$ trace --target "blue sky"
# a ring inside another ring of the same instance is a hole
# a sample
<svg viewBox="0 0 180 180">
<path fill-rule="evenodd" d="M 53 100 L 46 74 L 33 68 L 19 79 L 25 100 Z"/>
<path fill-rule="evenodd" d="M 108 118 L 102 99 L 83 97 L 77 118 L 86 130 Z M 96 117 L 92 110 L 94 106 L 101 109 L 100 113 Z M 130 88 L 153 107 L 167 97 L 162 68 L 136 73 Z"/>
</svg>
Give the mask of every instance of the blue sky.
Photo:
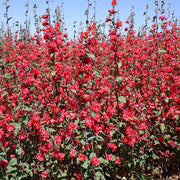
<svg viewBox="0 0 180 180">
<path fill-rule="evenodd" d="M 73 22 L 77 20 L 76 28 L 78 32 L 80 22 L 83 22 L 85 24 L 86 19 L 84 13 L 87 8 L 87 0 L 49 0 L 50 4 L 51 14 L 54 14 L 54 10 L 58 5 L 59 7 L 63 1 L 64 3 L 62 10 L 62 14 L 64 14 L 65 23 L 65 27 L 68 29 L 68 33 L 71 38 L 73 35 Z M 117 0 L 118 4 L 115 8 L 119 10 L 119 16 L 123 23 L 129 17 L 132 6 L 134 4 L 135 18 L 135 27 L 138 31 L 138 27 L 145 23 L 143 13 L 146 9 L 146 4 L 149 4 L 148 14 L 151 18 L 155 15 L 154 10 L 155 9 L 154 0 Z M 26 8 L 24 7 L 28 0 L 9 0 L 8 4 L 10 5 L 9 12 L 9 16 L 14 18 L 10 20 L 10 23 L 17 21 L 21 22 L 23 24 L 26 18 L 25 15 Z M 46 4 L 46 0 L 29 0 L 29 16 L 32 20 L 31 21 L 31 32 L 33 35 L 35 28 L 34 29 L 33 10 L 33 5 L 36 4 L 38 8 L 36 13 L 39 15 L 45 14 L 47 6 Z M 112 8 L 111 4 L 111 0 L 96 0 L 96 16 L 98 21 L 102 20 L 103 23 L 108 13 L 108 9 Z M 165 0 L 165 8 L 167 10 L 169 2 L 171 5 L 171 12 L 174 11 L 176 17 L 180 18 L 180 0 Z M 5 21 L 4 14 L 5 10 L 5 6 L 3 4 L 3 0 L 0 3 L 0 12 L 1 22 Z M 89 16 L 92 17 L 94 12 L 93 8 L 94 4 L 94 0 L 91 1 L 92 4 Z"/>
</svg>

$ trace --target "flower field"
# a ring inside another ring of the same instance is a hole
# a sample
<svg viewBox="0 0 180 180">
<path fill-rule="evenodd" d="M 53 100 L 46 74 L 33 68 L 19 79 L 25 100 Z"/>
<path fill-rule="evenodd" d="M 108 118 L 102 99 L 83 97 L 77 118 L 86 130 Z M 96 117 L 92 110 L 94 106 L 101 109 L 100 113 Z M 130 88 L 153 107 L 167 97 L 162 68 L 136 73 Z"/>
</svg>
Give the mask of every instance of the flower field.
<svg viewBox="0 0 180 180">
<path fill-rule="evenodd" d="M 13 37 L 8 31 L 0 41 L 0 179 L 14 180 L 27 179 L 73 179 L 93 179 L 97 180 L 122 179 L 173 179 L 173 175 L 178 180 L 180 160 L 180 27 L 178 23 L 167 18 L 160 9 L 154 18 L 151 26 L 138 33 L 134 31 L 132 17 L 125 22 L 126 27 L 124 32 L 122 28 L 123 23 L 116 16 L 117 0 L 112 0 L 111 8 L 105 23 L 109 24 L 109 32 L 107 36 L 103 33 L 98 23 L 94 21 L 89 21 L 87 12 L 87 28 L 74 40 L 68 38 L 68 34 L 61 30 L 62 19 L 50 24 L 49 13 L 42 15 L 42 35 L 38 32 L 33 36 L 26 36 L 20 37 L 16 33 Z M 155 1 L 157 7 L 161 4 Z M 161 1 L 162 8 L 165 1 Z"/>
</svg>

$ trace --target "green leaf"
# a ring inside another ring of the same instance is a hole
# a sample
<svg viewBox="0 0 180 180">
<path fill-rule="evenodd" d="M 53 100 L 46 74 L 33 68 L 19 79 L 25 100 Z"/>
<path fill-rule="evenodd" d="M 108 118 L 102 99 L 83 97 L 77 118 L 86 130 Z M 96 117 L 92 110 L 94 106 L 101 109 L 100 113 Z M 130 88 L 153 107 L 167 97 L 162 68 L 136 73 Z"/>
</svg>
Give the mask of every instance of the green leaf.
<svg viewBox="0 0 180 180">
<path fill-rule="evenodd" d="M 28 121 L 29 123 L 28 119 L 24 120 L 23 119 L 23 124 L 26 125 L 28 125 Z"/>
<path fill-rule="evenodd" d="M 80 142 L 84 145 L 86 143 L 84 139 L 80 140 Z"/>
<path fill-rule="evenodd" d="M 103 177 L 103 174 L 100 172 L 96 172 L 95 175 L 97 177 Z"/>
<path fill-rule="evenodd" d="M 123 80 L 121 76 L 118 76 L 116 79 L 117 82 L 121 84 Z"/>
<path fill-rule="evenodd" d="M 119 126 L 120 128 L 126 125 L 125 123 L 121 122 L 119 122 Z"/>
<path fill-rule="evenodd" d="M 53 57 L 55 54 L 56 53 L 51 53 L 51 57 Z"/>
<path fill-rule="evenodd" d="M 118 68 L 121 68 L 122 64 L 121 62 L 118 62 Z"/>
<path fill-rule="evenodd" d="M 68 176 L 67 175 L 67 171 L 66 170 L 62 173 L 62 177 Z"/>
<path fill-rule="evenodd" d="M 51 76 L 55 76 L 56 75 L 56 71 L 52 71 L 51 74 Z"/>
<path fill-rule="evenodd" d="M 90 58 L 95 58 L 95 55 L 92 53 L 87 53 L 87 56 Z"/>
<path fill-rule="evenodd" d="M 160 127 L 162 132 L 163 134 L 165 130 L 166 129 L 165 124 L 161 123 Z"/>
<path fill-rule="evenodd" d="M 6 91 L 3 91 L 1 97 L 3 97 L 8 93 Z"/>
<path fill-rule="evenodd" d="M 105 172 L 105 175 L 110 178 L 112 176 L 107 172 Z"/>
<path fill-rule="evenodd" d="M 102 149 L 102 145 L 101 144 L 97 144 L 97 149 Z"/>
<path fill-rule="evenodd" d="M 33 171 L 30 171 L 29 174 L 32 178 L 33 175 Z"/>
<path fill-rule="evenodd" d="M 158 145 L 156 144 L 160 144 L 158 140 L 156 140 L 155 139 L 154 144 Z"/>
<path fill-rule="evenodd" d="M 171 99 L 167 97 L 165 100 L 166 103 L 169 103 L 170 100 Z"/>
<path fill-rule="evenodd" d="M 89 141 L 95 138 L 95 136 L 92 136 L 88 138 L 88 142 Z"/>
<path fill-rule="evenodd" d="M 5 76 L 6 78 L 10 79 L 11 77 L 9 73 L 6 73 Z"/>
<path fill-rule="evenodd" d="M 24 171 L 27 173 L 29 173 L 30 169 L 29 171 L 29 164 L 27 163 L 22 163 L 22 164 L 24 167 Z"/>
<path fill-rule="evenodd" d="M 97 77 L 101 77 L 100 73 L 97 71 L 95 71 L 96 78 Z"/>
<path fill-rule="evenodd" d="M 95 156 L 97 155 L 93 152 L 92 153 L 91 152 L 89 156 L 90 160 L 93 156 Z"/>
<path fill-rule="evenodd" d="M 17 171 L 17 167 L 8 166 L 7 169 L 7 171 L 13 173 L 11 172 Z"/>
<path fill-rule="evenodd" d="M 53 128 L 48 128 L 48 130 L 50 133 L 55 132 L 55 129 Z"/>
<path fill-rule="evenodd" d="M 16 147 L 16 153 L 17 155 L 21 155 L 22 153 L 22 148 L 20 147 Z"/>
<path fill-rule="evenodd" d="M 13 177 L 11 177 L 10 180 L 17 180 Z M 20 179 L 21 179 L 21 178 L 20 177 Z"/>
<path fill-rule="evenodd" d="M 149 152 L 151 152 L 153 149 L 154 148 L 149 148 Z"/>
<path fill-rule="evenodd" d="M 139 135 L 143 135 L 144 133 L 143 129 L 142 131 L 141 129 L 139 132 Z"/>
<path fill-rule="evenodd" d="M 54 165 L 52 168 L 52 172 L 56 173 L 58 169 L 57 170 L 57 166 Z"/>
<path fill-rule="evenodd" d="M 147 169 L 150 170 L 151 168 L 150 164 L 149 166 L 148 164 Z"/>
<path fill-rule="evenodd" d="M 108 164 L 108 160 L 107 160 L 102 157 L 100 157 L 98 158 L 101 164 Z"/>
<path fill-rule="evenodd" d="M 78 124 L 80 121 L 81 120 L 77 117 L 74 123 L 78 125 Z"/>
<path fill-rule="evenodd" d="M 178 115 L 176 115 L 174 116 L 176 120 L 179 120 L 180 118 Z"/>
<path fill-rule="evenodd" d="M 88 169 L 87 169 L 85 173 L 84 174 L 84 179 L 89 179 L 90 175 L 90 173 Z"/>
<path fill-rule="evenodd" d="M 153 170 L 153 174 L 157 174 L 159 171 L 158 167 Z"/>
<path fill-rule="evenodd" d="M 118 99 L 120 102 L 126 103 L 126 98 L 122 96 L 119 96 Z"/>
<path fill-rule="evenodd" d="M 158 52 L 161 53 L 166 53 L 167 51 L 162 49 L 158 49 Z"/>
<path fill-rule="evenodd" d="M 89 168 L 88 167 L 88 160 L 87 158 L 81 166 L 85 169 Z"/>
<path fill-rule="evenodd" d="M 96 115 L 96 113 L 92 111 L 90 113 L 92 117 Z"/>
<path fill-rule="evenodd" d="M 153 154 L 152 157 L 154 159 L 159 159 L 159 157 L 155 154 Z"/>
<path fill-rule="evenodd" d="M 104 140 L 104 138 L 100 136 L 96 136 L 96 139 L 101 142 L 105 141 Z"/>
<path fill-rule="evenodd" d="M 168 140 L 172 137 L 170 135 L 166 135 L 163 137 L 167 140 Z"/>
<path fill-rule="evenodd" d="M 75 89 L 70 90 L 74 93 L 77 93 L 77 90 Z"/>
<path fill-rule="evenodd" d="M 0 156 L 5 156 L 7 154 L 5 152 L 1 151 L 0 152 Z"/>
<path fill-rule="evenodd" d="M 9 166 L 13 166 L 17 164 L 17 159 L 16 158 L 12 158 L 9 162 Z"/>
<path fill-rule="evenodd" d="M 93 139 L 96 139 L 97 141 L 101 141 L 101 142 L 105 140 L 100 136 L 92 136 L 88 138 L 88 142 L 89 141 Z"/>
<path fill-rule="evenodd" d="M 26 106 L 22 108 L 22 110 L 27 111 L 34 111 L 34 109 L 30 107 Z"/>
</svg>

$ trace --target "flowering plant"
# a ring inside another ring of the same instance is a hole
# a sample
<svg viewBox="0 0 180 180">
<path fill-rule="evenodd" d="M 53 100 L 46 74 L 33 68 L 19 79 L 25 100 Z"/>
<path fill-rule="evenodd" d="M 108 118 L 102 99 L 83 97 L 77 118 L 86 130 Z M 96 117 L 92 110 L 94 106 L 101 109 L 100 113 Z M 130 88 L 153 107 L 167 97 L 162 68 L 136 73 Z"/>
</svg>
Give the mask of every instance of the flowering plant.
<svg viewBox="0 0 180 180">
<path fill-rule="evenodd" d="M 45 178 L 51 179 L 55 178 L 100 179 L 116 178 L 125 176 L 129 178 L 133 177 L 145 179 L 155 176 L 161 177 L 170 175 L 178 172 L 178 163 L 180 156 L 179 126 L 180 112 L 180 30 L 178 24 L 170 22 L 165 16 L 161 16 L 161 31 L 157 31 L 159 25 L 155 23 L 147 34 L 135 34 L 131 20 L 127 21 L 129 26 L 125 28 L 125 36 L 121 32 L 122 22 L 115 18 L 117 1 L 112 0 L 113 9 L 109 11 L 109 16 L 105 23 L 110 23 L 110 28 L 108 38 L 104 37 L 96 22 L 92 22 L 88 24 L 87 30 L 81 32 L 76 41 L 70 40 L 67 34 L 60 30 L 61 22 L 56 22 L 53 26 L 49 21 L 49 14 L 42 15 L 43 37 L 34 36 L 24 40 L 8 36 L 0 42 L 1 51 L 0 70 L 0 178 L 9 179 L 18 177 L 19 179 L 28 178 L 38 179 Z"/>
</svg>

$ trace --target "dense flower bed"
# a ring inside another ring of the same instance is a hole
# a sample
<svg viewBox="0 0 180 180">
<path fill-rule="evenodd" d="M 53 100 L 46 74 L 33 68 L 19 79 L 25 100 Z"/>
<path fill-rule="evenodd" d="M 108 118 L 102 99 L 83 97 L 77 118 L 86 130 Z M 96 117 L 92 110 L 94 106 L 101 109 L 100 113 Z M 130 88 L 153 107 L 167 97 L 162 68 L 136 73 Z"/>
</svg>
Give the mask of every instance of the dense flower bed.
<svg viewBox="0 0 180 180">
<path fill-rule="evenodd" d="M 108 38 L 104 37 L 95 22 L 89 23 L 87 31 L 83 31 L 76 41 L 69 40 L 67 34 L 59 30 L 61 24 L 57 22 L 54 26 L 48 24 L 48 16 L 43 14 L 43 37 L 34 36 L 24 42 L 16 36 L 12 38 L 7 37 L 5 41 L 1 41 L 0 78 L 0 177 L 7 179 L 19 177 L 19 179 L 27 178 L 68 179 L 74 177 L 78 179 L 115 179 L 123 176 L 144 179 L 155 177 L 166 177 L 179 171 L 180 151 L 179 123 L 180 115 L 180 30 L 177 24 L 168 20 L 163 16 L 159 18 L 162 22 L 159 26 L 162 31 L 158 31 L 155 23 L 147 34 L 135 34 L 131 25 L 126 30 L 126 34 L 122 35 L 120 30 L 122 22 L 114 19 L 116 1 L 112 1 L 113 9 L 109 11 L 111 16 L 107 19 L 111 24 Z"/>
</svg>

